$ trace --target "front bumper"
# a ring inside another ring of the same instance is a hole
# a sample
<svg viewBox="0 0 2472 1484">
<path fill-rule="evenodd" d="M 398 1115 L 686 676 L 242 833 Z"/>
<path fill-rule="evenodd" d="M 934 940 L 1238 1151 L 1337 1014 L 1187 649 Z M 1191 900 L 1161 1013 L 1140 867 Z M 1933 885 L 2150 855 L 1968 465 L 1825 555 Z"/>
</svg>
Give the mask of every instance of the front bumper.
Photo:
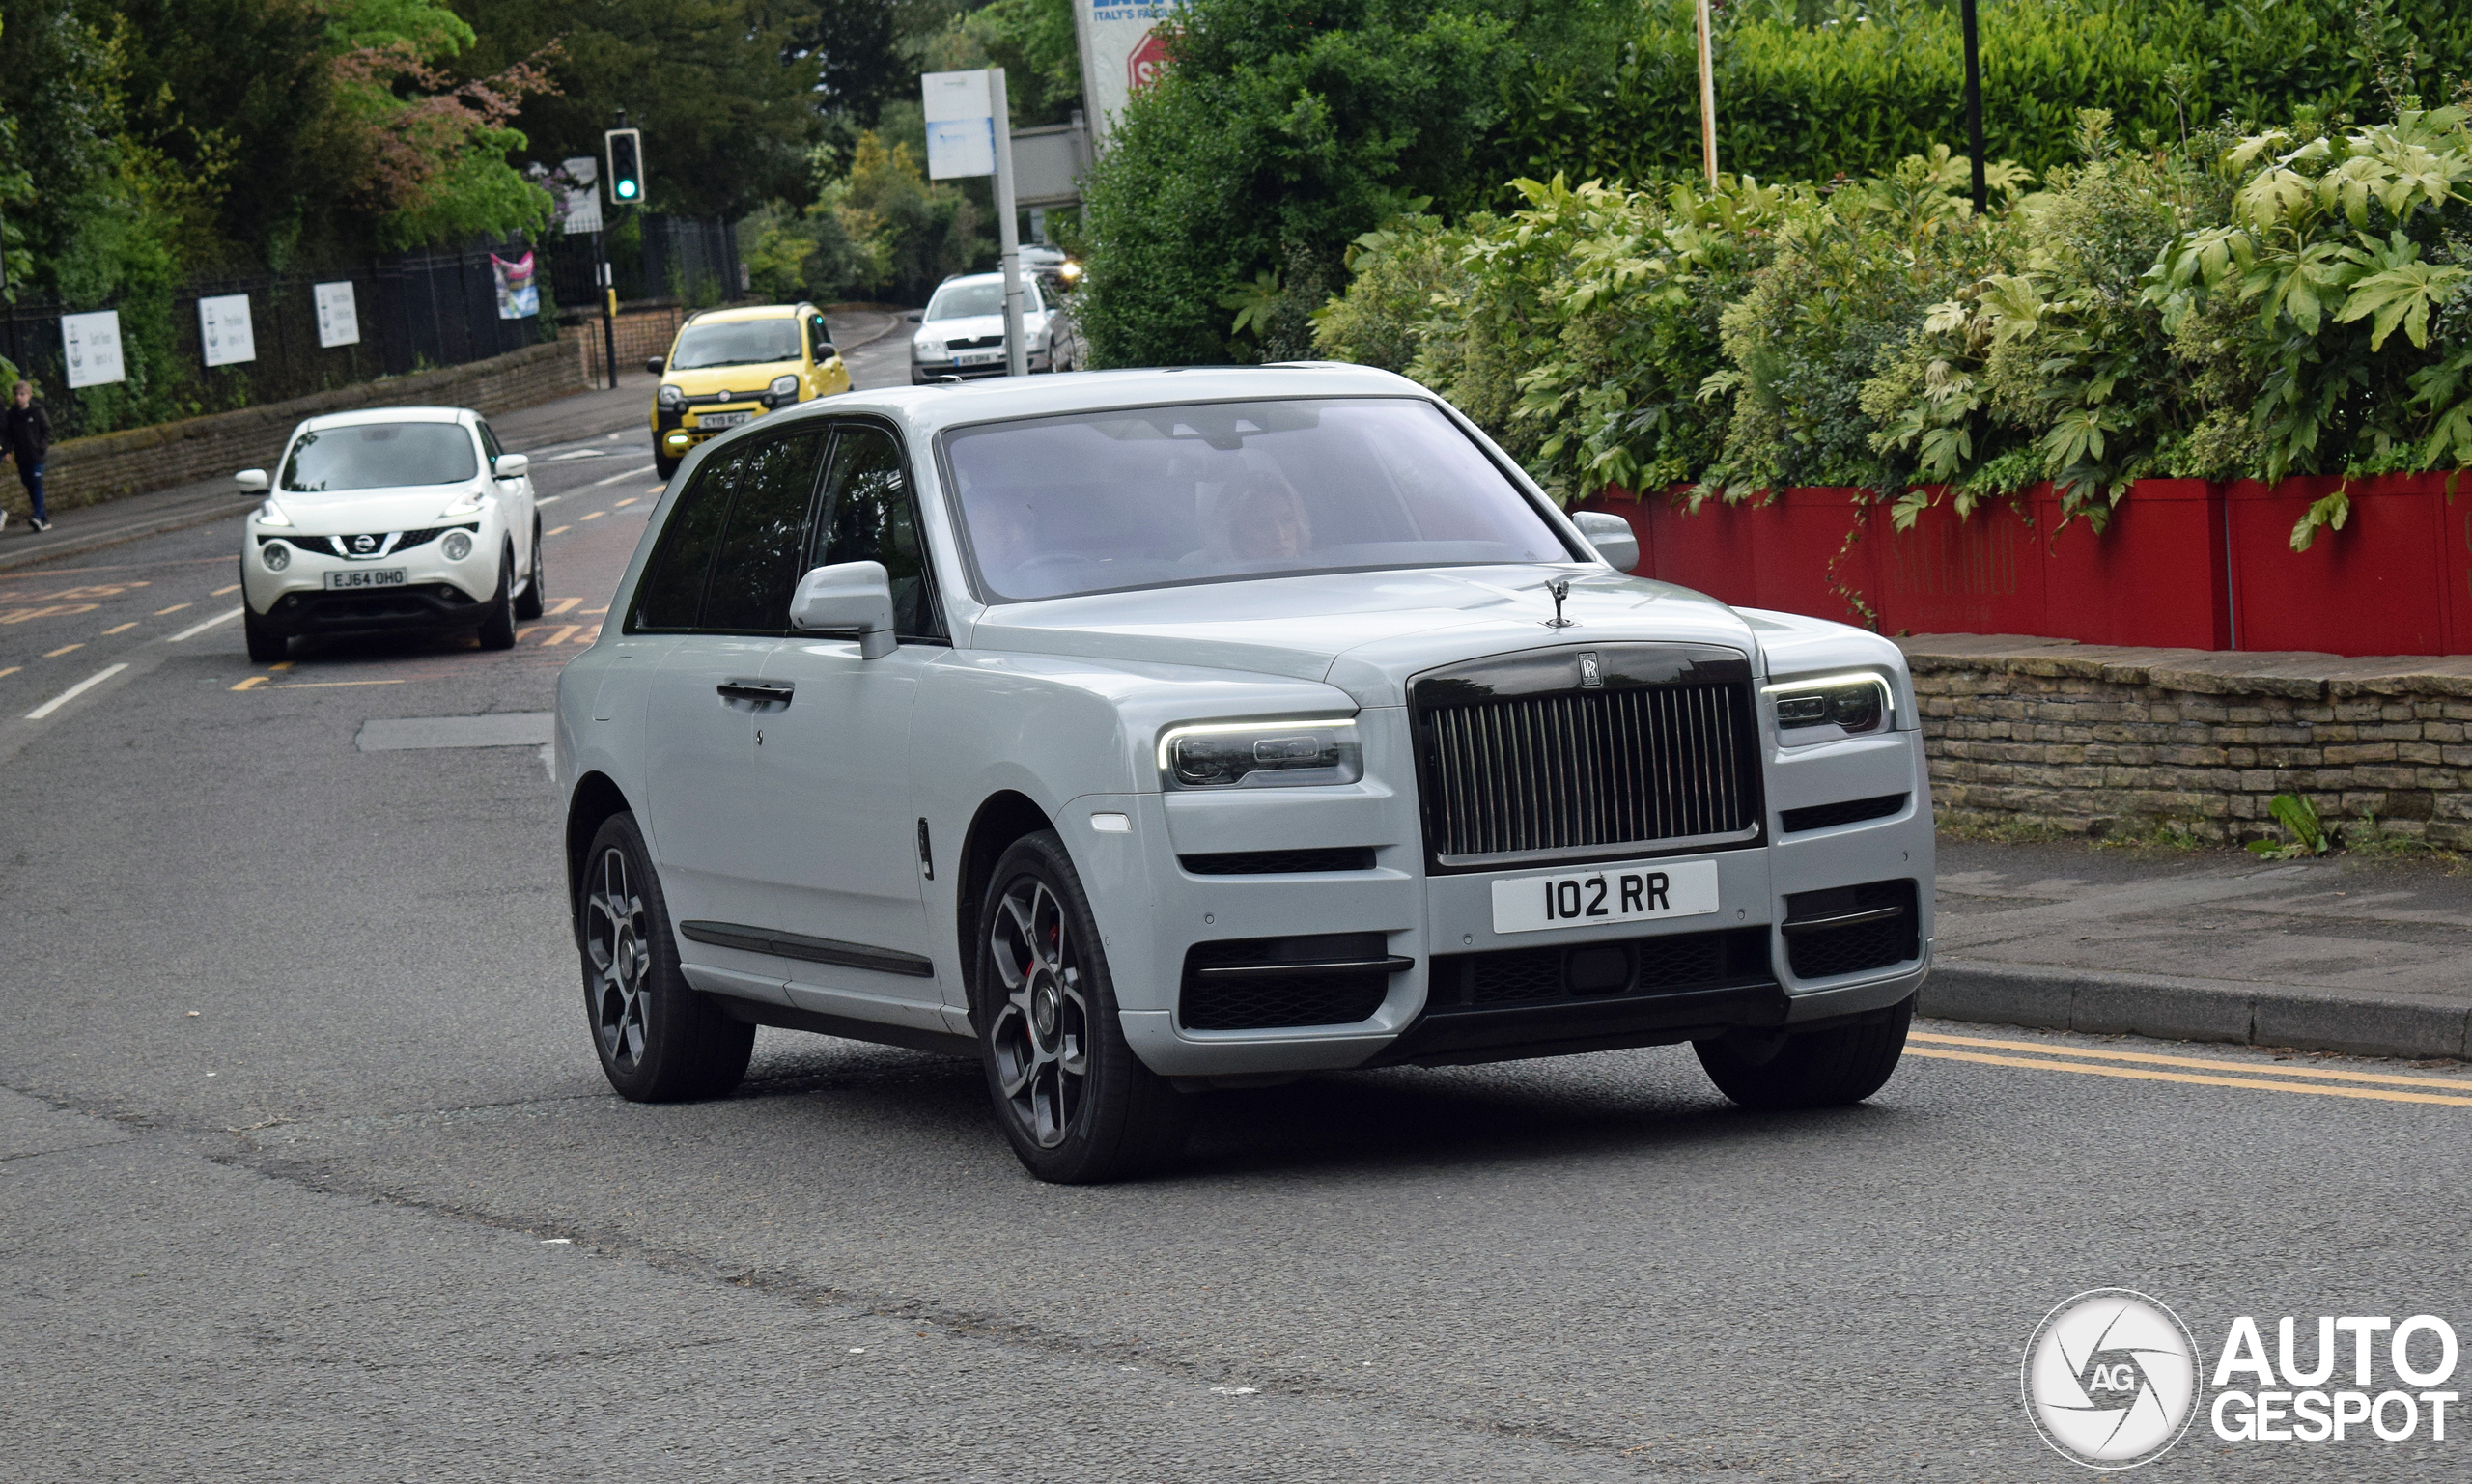
<svg viewBox="0 0 2472 1484">
<path fill-rule="evenodd" d="M 656 405 L 651 421 L 657 452 L 665 459 L 680 459 L 694 446 L 731 430 L 727 427 L 705 427 L 701 421 L 707 414 L 751 413 L 750 422 L 782 406 L 796 405 L 795 397 L 776 403 L 769 398 L 709 406 L 692 405 L 673 409 Z"/>
<path fill-rule="evenodd" d="M 1710 915 L 1502 935 L 1493 931 L 1492 883 L 1573 869 L 1545 867 L 1427 877 L 1415 799 L 1374 784 L 1234 795 L 1106 796 L 1077 800 L 1059 823 L 1102 915 L 1123 1026 L 1136 1053 L 1160 1075 L 1203 1078 L 1262 1077 L 1365 1066 L 1489 1061 L 1706 1039 L 1733 1030 L 1806 1029 L 1874 1014 L 1913 995 L 1930 969 L 1933 839 L 1918 738 L 1909 733 L 1872 756 L 1831 768 L 1847 788 L 1880 792 L 1899 778 L 1910 798 L 1896 814 L 1796 834 L 1770 833 L 1765 845 L 1672 857 L 1717 863 L 1720 909 Z M 1364 998 L 1370 1010 L 1344 1023 L 1204 1030 L 1191 1023 L 1196 945 L 1321 937 L 1360 943 L 1353 961 L 1397 966 Z M 1862 960 L 1851 972 L 1797 974 L 1784 925 L 1807 926 L 1814 892 L 1911 881 L 1910 947 Z M 1298 860 L 1368 868 L 1250 875 L 1197 874 L 1196 858 L 1317 850 L 1359 851 L 1360 860 Z M 1089 814 L 1130 813 L 1136 827 L 1116 834 L 1092 830 Z M 1536 993 L 1502 981 L 1532 966 L 1554 982 Z M 1603 973 L 1583 986 L 1578 949 Z M 1385 724 L 1370 711 L 1359 716 L 1370 735 Z M 1368 757 L 1384 744 L 1368 734 Z"/>
<path fill-rule="evenodd" d="M 377 630 L 443 630 L 479 626 L 497 588 L 505 543 L 493 519 L 468 524 L 473 536 L 472 552 L 461 561 L 448 560 L 438 538 L 412 549 L 365 560 L 345 559 L 294 545 L 282 532 L 250 530 L 241 559 L 243 599 L 262 626 L 286 636 Z M 401 584 L 363 590 L 331 590 L 326 586 L 328 573 L 401 569 L 406 576 Z M 263 556 L 267 536 L 280 538 L 293 552 L 282 571 L 268 570 Z"/>
</svg>

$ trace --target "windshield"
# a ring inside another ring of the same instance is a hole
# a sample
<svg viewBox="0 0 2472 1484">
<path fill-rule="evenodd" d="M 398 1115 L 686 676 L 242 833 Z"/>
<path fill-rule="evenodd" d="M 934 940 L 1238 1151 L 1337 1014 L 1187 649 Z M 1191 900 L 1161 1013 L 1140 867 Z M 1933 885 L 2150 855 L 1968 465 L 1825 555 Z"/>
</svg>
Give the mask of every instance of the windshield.
<svg viewBox="0 0 2472 1484">
<path fill-rule="evenodd" d="M 979 574 L 996 598 L 1024 600 L 1184 582 L 1374 568 L 1573 561 L 1546 519 L 1468 437 L 1434 406 L 1412 398 L 1217 404 L 1135 409 L 992 425 L 951 433 L 945 445 Z"/>
<path fill-rule="evenodd" d="M 798 322 L 793 319 L 763 320 L 690 325 L 682 332 L 667 365 L 672 371 L 789 361 L 801 358 Z"/>
<path fill-rule="evenodd" d="M 458 423 L 389 423 L 339 427 L 303 433 L 292 448 L 283 467 L 281 489 L 292 491 L 333 491 L 460 483 L 473 478 L 480 469 L 472 434 Z"/>
<path fill-rule="evenodd" d="M 1003 288 L 1000 281 L 946 284 L 934 295 L 924 317 L 930 321 L 1003 314 Z M 1037 312 L 1039 305 L 1034 286 L 1026 274 L 1024 280 L 1024 308 L 1025 312 Z"/>
</svg>

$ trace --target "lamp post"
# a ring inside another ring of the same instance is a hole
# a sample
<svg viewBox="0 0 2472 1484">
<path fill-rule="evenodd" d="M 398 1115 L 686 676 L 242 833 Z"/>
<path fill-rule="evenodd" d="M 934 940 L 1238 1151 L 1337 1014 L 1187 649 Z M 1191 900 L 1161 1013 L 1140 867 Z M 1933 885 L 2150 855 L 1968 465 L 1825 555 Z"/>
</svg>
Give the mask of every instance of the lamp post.
<svg viewBox="0 0 2472 1484">
<path fill-rule="evenodd" d="M 1987 210 L 1987 195 L 1982 120 L 1977 0 L 1961 0 L 1960 10 L 1963 43 L 1964 82 L 1964 101 L 1967 119 L 1971 166 L 1971 186 L 1974 210 L 1979 214 Z"/>
<path fill-rule="evenodd" d="M 1710 189 L 1716 188 L 1718 176 L 1715 98 L 1713 79 L 1710 0 L 1697 0 L 1698 59 L 1704 170 Z M 1970 12 L 1974 0 L 1966 0 Z"/>
</svg>

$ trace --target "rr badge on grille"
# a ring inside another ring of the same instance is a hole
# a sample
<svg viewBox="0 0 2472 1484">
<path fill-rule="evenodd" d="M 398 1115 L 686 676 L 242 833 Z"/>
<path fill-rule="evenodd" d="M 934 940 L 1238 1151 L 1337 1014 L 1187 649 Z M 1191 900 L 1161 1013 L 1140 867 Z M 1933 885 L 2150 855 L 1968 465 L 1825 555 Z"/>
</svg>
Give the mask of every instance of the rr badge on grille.
<svg viewBox="0 0 2472 1484">
<path fill-rule="evenodd" d="M 1580 685 L 1583 688 L 1601 688 L 1604 682 L 1597 654 L 1593 652 L 1581 652 L 1578 657 Z"/>
</svg>

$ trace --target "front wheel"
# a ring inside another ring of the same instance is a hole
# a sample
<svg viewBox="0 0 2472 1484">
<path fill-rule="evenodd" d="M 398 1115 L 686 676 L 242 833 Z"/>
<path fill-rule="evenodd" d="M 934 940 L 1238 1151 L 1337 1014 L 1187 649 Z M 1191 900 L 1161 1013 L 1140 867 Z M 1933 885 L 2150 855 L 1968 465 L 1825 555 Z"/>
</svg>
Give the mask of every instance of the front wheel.
<svg viewBox="0 0 2472 1484">
<path fill-rule="evenodd" d="M 243 630 L 247 652 L 252 663 L 277 663 L 288 657 L 288 637 L 277 632 L 247 606 L 244 598 L 243 614 Z"/>
<path fill-rule="evenodd" d="M 533 527 L 529 568 L 524 591 L 517 600 L 515 613 L 517 618 L 526 620 L 542 618 L 546 602 L 545 574 L 540 524 L 537 518 Z"/>
<path fill-rule="evenodd" d="M 602 824 L 587 853 L 577 907 L 582 975 L 590 1028 L 604 1074 L 615 1090 L 632 1102 L 664 1102 L 718 1097 L 738 1085 L 750 1056 L 755 1026 L 732 1018 L 684 981 L 663 897 L 632 816 L 621 813 Z"/>
<path fill-rule="evenodd" d="M 1868 1099 L 1888 1081 L 1901 1057 L 1915 1001 L 1910 995 L 1878 1019 L 1789 1035 L 1764 1056 L 1717 1039 L 1694 1044 L 1705 1073 L 1728 1099 L 1750 1109 L 1780 1110 L 1850 1105 Z"/>
<path fill-rule="evenodd" d="M 1101 939 L 1084 890 L 1057 833 L 1043 830 L 1015 842 L 998 860 L 978 918 L 977 1019 L 985 1073 L 997 1116 L 1023 1163 L 1039 1179 L 1059 1183 L 1094 1183 L 1144 1172 L 1170 1162 L 1182 1148 L 1192 1119 L 1189 1101 L 1140 1062 L 1124 1038 Z"/>
<path fill-rule="evenodd" d="M 484 649 L 504 650 L 513 648 L 517 640 L 517 614 L 511 591 L 513 579 L 513 553 L 510 546 L 503 549 L 497 584 L 478 631 L 479 642 Z"/>
<path fill-rule="evenodd" d="M 656 453 L 655 470 L 660 480 L 665 484 L 674 476 L 683 458 Z"/>
</svg>

